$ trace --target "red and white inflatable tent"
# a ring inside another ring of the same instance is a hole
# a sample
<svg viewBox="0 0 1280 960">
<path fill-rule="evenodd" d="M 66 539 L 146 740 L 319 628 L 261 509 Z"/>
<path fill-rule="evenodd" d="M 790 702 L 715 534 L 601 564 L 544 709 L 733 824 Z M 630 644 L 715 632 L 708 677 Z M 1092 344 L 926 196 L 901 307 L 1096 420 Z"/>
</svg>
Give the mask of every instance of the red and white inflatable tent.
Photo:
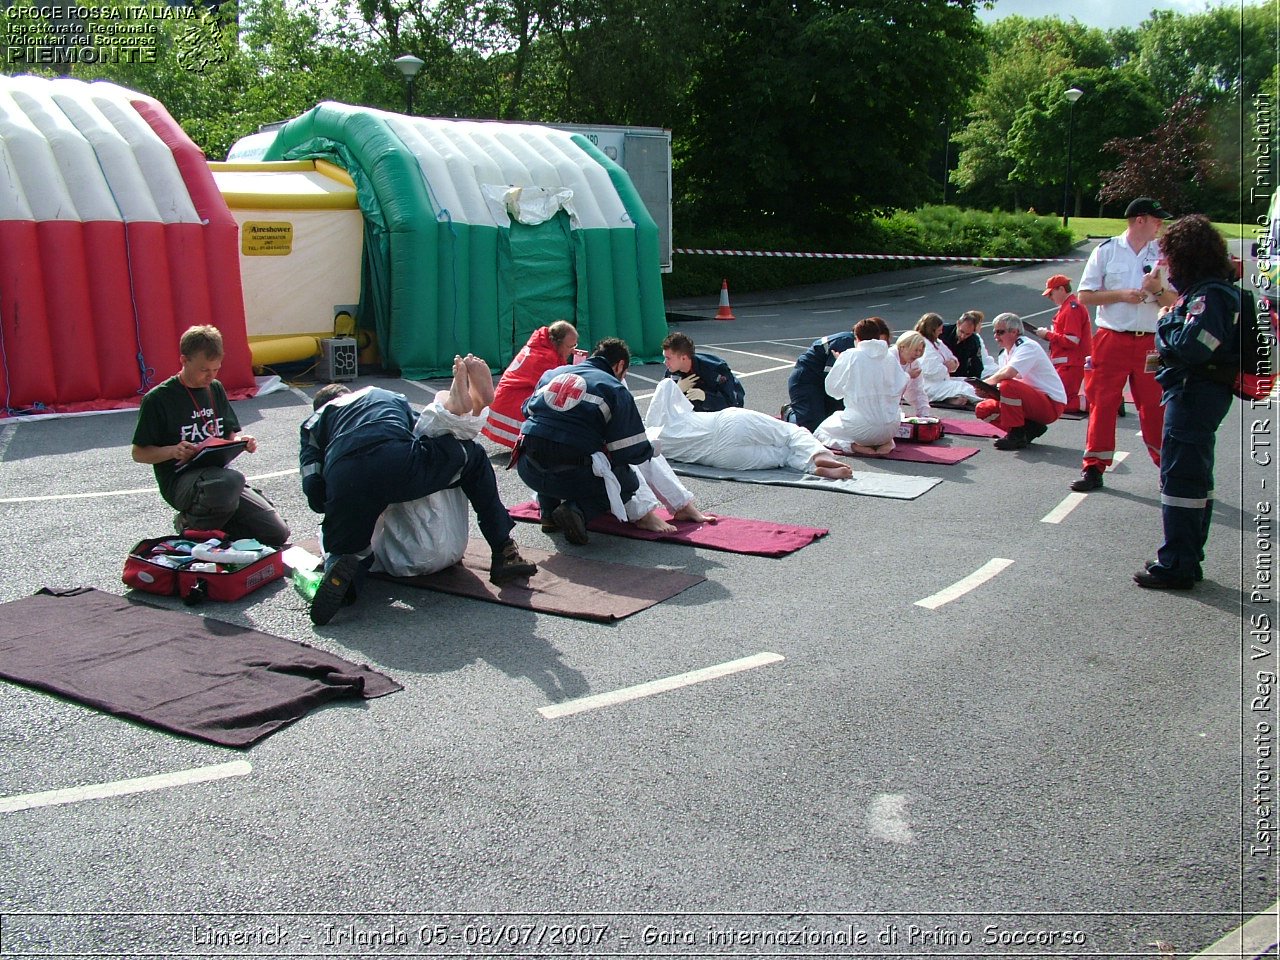
<svg viewBox="0 0 1280 960">
<path fill-rule="evenodd" d="M 213 324 L 223 332 L 226 355 L 219 377 L 233 398 L 255 393 L 245 326 L 238 258 L 238 229 L 200 151 L 158 101 L 110 83 L 0 75 L 0 417 L 134 407 L 147 390 L 179 370 L 178 338 L 191 324 Z"/>
</svg>

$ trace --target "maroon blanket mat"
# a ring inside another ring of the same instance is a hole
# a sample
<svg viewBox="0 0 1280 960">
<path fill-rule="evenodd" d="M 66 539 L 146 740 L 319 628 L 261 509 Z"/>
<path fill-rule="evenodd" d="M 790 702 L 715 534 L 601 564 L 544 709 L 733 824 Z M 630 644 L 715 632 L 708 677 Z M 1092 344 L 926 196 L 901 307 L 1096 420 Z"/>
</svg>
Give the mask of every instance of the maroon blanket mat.
<svg viewBox="0 0 1280 960">
<path fill-rule="evenodd" d="M 1005 435 L 1005 431 L 998 427 L 984 421 L 974 419 L 970 420 L 941 419 L 946 434 L 963 436 L 997 438 Z"/>
<path fill-rule="evenodd" d="M 894 450 L 882 457 L 866 459 L 875 459 L 950 465 L 958 463 L 978 453 L 980 449 L 972 447 L 952 447 L 914 443 L 905 441 L 900 441 L 895 444 Z"/>
<path fill-rule="evenodd" d="M 522 556 L 538 564 L 538 572 L 527 581 L 516 581 L 499 586 L 489 583 L 490 550 L 483 542 L 471 541 L 462 563 L 434 574 L 405 578 L 376 574 L 381 580 L 569 617 L 606 622 L 616 621 L 653 606 L 705 580 L 702 576 L 672 571 L 591 560 L 564 554 L 555 554 L 520 546 Z"/>
<path fill-rule="evenodd" d="M 31 597 L 0 604 L 0 677 L 60 695 L 111 714 L 224 746 L 245 748 L 298 719 L 317 706 L 341 698 L 375 698 L 403 689 L 385 675 L 299 643 L 223 622 L 159 608 L 89 588 L 55 591 L 48 588 Z"/>
<path fill-rule="evenodd" d="M 661 515 L 678 527 L 675 533 L 663 534 L 642 530 L 629 523 L 623 524 L 610 514 L 601 515 L 587 524 L 590 531 L 643 540 L 672 542 L 736 553 L 770 557 L 782 557 L 798 550 L 828 533 L 828 529 L 781 524 L 773 522 L 720 516 L 716 523 L 695 523 L 671 519 L 664 510 Z M 539 523 L 540 515 L 535 501 L 527 501 L 509 509 L 512 519 Z"/>
</svg>

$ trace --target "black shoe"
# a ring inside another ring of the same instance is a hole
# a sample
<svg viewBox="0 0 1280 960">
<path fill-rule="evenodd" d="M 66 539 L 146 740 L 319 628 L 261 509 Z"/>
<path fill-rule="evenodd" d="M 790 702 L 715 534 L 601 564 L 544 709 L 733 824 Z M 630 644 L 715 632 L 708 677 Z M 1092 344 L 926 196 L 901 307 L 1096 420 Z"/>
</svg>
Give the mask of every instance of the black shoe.
<svg viewBox="0 0 1280 960">
<path fill-rule="evenodd" d="M 1127 412 L 1126 407 L 1124 402 L 1122 401 L 1118 408 L 1117 417 L 1127 417 Z"/>
<path fill-rule="evenodd" d="M 1133 574 L 1133 581 L 1141 587 L 1149 589 L 1176 590 L 1191 590 L 1194 586 L 1195 581 L 1190 578 L 1181 578 L 1173 579 L 1160 576 L 1145 569 Z"/>
<path fill-rule="evenodd" d="M 792 403 L 784 403 L 780 410 L 780 419 L 785 422 L 796 424 L 796 419 L 793 413 Z"/>
<path fill-rule="evenodd" d="M 1071 490 L 1078 492 L 1088 492 L 1103 487 L 1103 471 L 1096 467 L 1090 466 L 1083 469 L 1080 477 L 1069 485 Z"/>
<path fill-rule="evenodd" d="M 1150 572 L 1152 568 L 1158 564 L 1158 561 L 1151 560 L 1145 562 L 1144 566 L 1147 571 Z M 1203 581 L 1203 571 L 1198 569 L 1194 575 L 1194 579 L 1197 583 Z"/>
<path fill-rule="evenodd" d="M 520 554 L 516 543 L 509 539 L 501 548 L 493 553 L 489 578 L 492 583 L 497 584 L 516 579 L 526 579 L 537 572 L 537 564 L 524 559 Z"/>
<path fill-rule="evenodd" d="M 561 528 L 550 515 L 540 515 L 540 522 L 541 532 L 549 534 L 556 532 Z"/>
<path fill-rule="evenodd" d="M 356 555 L 340 555 L 335 562 L 327 571 L 311 602 L 310 616 L 314 625 L 326 625 L 343 605 L 348 605 L 346 599 L 349 592 L 354 593 L 353 586 L 360 562 Z"/>
<path fill-rule="evenodd" d="M 1015 427 L 1004 436 L 996 439 L 992 445 L 997 449 L 1007 451 L 1024 449 L 1030 442 L 1023 427 Z"/>
<path fill-rule="evenodd" d="M 1044 435 L 1047 431 L 1047 425 L 1036 421 L 1027 420 L 1024 427 L 1028 443 L 1033 441 Z"/>
<path fill-rule="evenodd" d="M 587 534 L 585 518 L 578 509 L 567 503 L 563 503 L 553 511 L 551 519 L 564 533 L 569 543 L 577 545 L 584 545 L 588 543 L 589 539 Z"/>
</svg>

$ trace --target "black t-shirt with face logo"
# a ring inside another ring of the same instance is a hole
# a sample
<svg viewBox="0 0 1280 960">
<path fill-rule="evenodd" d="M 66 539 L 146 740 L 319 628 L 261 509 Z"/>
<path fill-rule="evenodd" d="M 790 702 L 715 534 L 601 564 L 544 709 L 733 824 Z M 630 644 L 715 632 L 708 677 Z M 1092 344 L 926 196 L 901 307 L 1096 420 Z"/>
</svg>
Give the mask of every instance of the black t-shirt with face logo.
<svg viewBox="0 0 1280 960">
<path fill-rule="evenodd" d="M 187 388 L 176 374 L 150 390 L 143 398 L 132 442 L 138 446 L 169 446 L 186 440 L 197 444 L 210 437 L 230 437 L 241 429 L 220 382 L 214 380 L 209 387 Z M 154 465 L 154 472 L 162 497 L 171 504 L 178 460 L 170 460 Z"/>
</svg>

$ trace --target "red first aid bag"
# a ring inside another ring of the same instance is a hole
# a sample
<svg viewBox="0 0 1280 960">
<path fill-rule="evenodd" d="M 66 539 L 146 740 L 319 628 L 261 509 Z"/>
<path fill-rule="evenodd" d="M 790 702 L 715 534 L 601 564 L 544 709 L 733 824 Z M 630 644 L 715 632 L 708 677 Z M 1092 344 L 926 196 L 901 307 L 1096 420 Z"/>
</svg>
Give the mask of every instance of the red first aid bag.
<svg viewBox="0 0 1280 960">
<path fill-rule="evenodd" d="M 179 544 L 192 544 L 191 540 L 178 537 L 145 539 L 133 547 L 125 561 L 122 580 L 130 588 L 161 595 L 179 596 L 192 605 L 205 599 L 221 601 L 234 601 L 284 576 L 286 569 L 279 551 L 274 551 L 252 562 L 236 564 L 205 561 L 190 562 L 190 553 L 179 550 Z"/>
<path fill-rule="evenodd" d="M 895 435 L 896 439 L 922 443 L 934 442 L 942 437 L 944 432 L 942 423 L 937 418 L 913 418 L 901 421 Z"/>
</svg>

